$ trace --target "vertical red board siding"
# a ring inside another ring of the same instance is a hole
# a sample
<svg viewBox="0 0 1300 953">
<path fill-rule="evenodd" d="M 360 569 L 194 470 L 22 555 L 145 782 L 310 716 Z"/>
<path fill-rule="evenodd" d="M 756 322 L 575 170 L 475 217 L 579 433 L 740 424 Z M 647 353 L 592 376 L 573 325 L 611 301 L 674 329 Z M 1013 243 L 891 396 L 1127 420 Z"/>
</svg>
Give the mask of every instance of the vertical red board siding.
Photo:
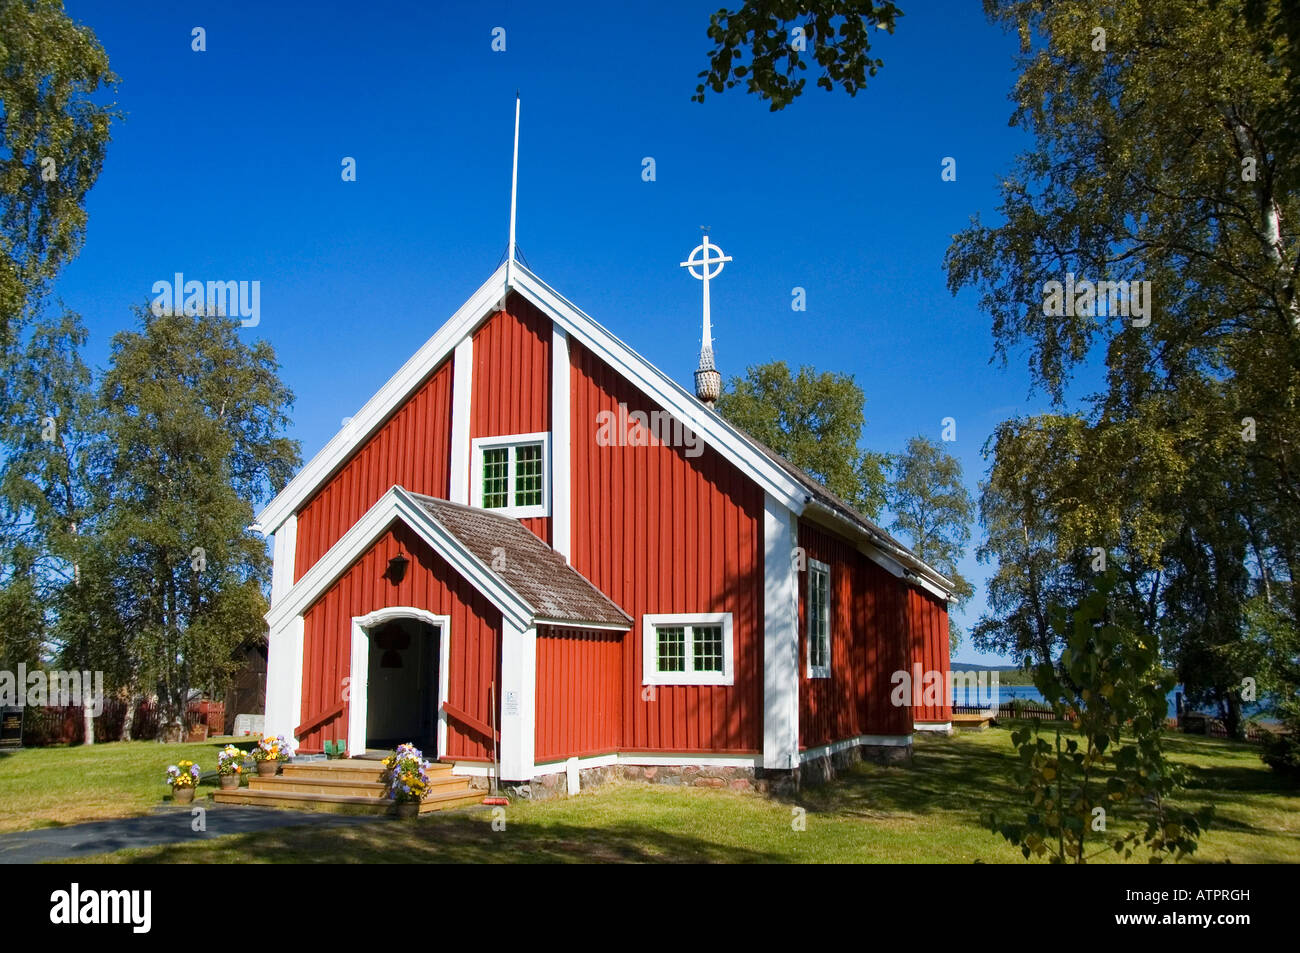
<svg viewBox="0 0 1300 953">
<path fill-rule="evenodd" d="M 535 740 L 535 760 L 539 763 L 575 756 L 585 756 L 613 752 L 619 747 L 622 709 L 622 652 L 627 633 L 542 626 L 537 632 L 537 714 Z"/>
<path fill-rule="evenodd" d="M 297 538 L 294 567 L 295 582 L 394 485 L 434 497 L 447 498 L 449 487 L 451 426 L 452 362 L 444 361 L 415 393 L 366 441 L 298 513 Z"/>
<path fill-rule="evenodd" d="M 941 686 L 939 694 L 940 704 L 919 706 L 913 711 L 915 721 L 928 722 L 948 722 L 951 718 L 951 698 L 948 687 L 948 678 L 950 669 L 949 626 L 946 603 L 925 591 L 910 588 L 908 605 L 913 667 L 912 677 L 915 681 L 915 665 L 920 664 L 923 676 L 931 672 L 938 673 Z"/>
<path fill-rule="evenodd" d="M 470 439 L 551 431 L 551 355 L 552 320 L 516 292 L 510 295 L 506 310 L 492 315 L 475 332 L 473 338 L 474 367 L 471 400 Z M 520 519 L 523 525 L 546 542 L 551 543 L 550 519 L 546 517 Z"/>
<path fill-rule="evenodd" d="M 800 747 L 809 748 L 866 734 L 897 735 L 911 733 L 911 709 L 891 703 L 892 673 L 905 670 L 909 659 L 904 584 L 857 550 L 856 546 L 825 528 L 801 519 L 798 532 L 798 543 L 806 557 L 799 573 L 799 623 Z M 815 560 L 831 566 L 831 676 L 825 679 L 808 677 L 808 561 Z"/>
<path fill-rule="evenodd" d="M 450 639 L 448 684 L 449 702 L 486 724 L 492 722 L 488 688 L 493 680 L 500 687 L 501 613 L 406 526 L 398 522 L 346 571 L 304 614 L 304 634 L 302 716 L 303 722 L 343 701 L 343 679 L 350 675 L 351 620 L 387 606 L 408 606 L 450 617 L 448 631 L 441 636 Z M 463 760 L 490 760 L 490 741 L 449 718 L 448 750 L 439 755 Z M 301 750 L 312 752 L 322 751 L 324 739 L 347 738 L 348 706 L 343 713 L 299 739 Z M 400 584 L 395 585 L 385 576 L 388 560 L 401 550 L 412 559 Z"/>
<path fill-rule="evenodd" d="M 686 446 L 599 446 L 600 411 L 619 414 L 619 402 L 648 414 L 662 409 L 577 342 L 571 339 L 572 499 L 572 565 L 633 617 L 635 626 L 622 642 L 622 748 L 626 750 L 758 752 L 763 748 L 763 496 L 761 488 L 716 452 L 699 443 L 700 455 L 686 457 Z M 730 686 L 655 686 L 652 693 L 642 688 L 642 620 L 645 613 L 730 612 L 733 620 L 734 684 Z"/>
<path fill-rule="evenodd" d="M 912 732 L 913 708 L 895 703 L 895 674 L 906 670 L 910 656 L 910 643 L 906 615 L 908 584 L 860 553 L 861 566 L 866 578 L 864 589 L 868 594 L 868 646 L 877 652 L 877 663 L 872 667 L 877 681 L 870 693 L 865 734 L 908 734 Z"/>
</svg>

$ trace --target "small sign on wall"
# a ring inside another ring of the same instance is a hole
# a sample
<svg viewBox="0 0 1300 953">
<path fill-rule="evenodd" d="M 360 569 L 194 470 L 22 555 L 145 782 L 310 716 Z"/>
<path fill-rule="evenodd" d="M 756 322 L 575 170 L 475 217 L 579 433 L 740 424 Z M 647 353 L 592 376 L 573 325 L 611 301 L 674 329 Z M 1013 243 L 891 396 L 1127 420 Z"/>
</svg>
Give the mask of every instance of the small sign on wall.
<svg viewBox="0 0 1300 953">
<path fill-rule="evenodd" d="M 517 691 L 505 691 L 503 698 L 503 717 L 519 717 L 519 700 Z"/>
<path fill-rule="evenodd" d="M 22 748 L 23 707 L 16 706 L 0 708 L 0 748 Z"/>
</svg>

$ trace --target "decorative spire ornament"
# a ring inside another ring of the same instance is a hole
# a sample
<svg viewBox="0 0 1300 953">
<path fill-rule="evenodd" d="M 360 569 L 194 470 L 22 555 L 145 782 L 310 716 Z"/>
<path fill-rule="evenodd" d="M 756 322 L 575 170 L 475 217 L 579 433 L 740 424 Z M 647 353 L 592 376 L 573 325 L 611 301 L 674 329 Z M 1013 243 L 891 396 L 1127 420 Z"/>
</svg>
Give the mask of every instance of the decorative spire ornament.
<svg viewBox="0 0 1300 953">
<path fill-rule="evenodd" d="M 712 407 L 721 394 L 721 376 L 715 367 L 711 333 L 709 281 L 719 275 L 726 263 L 732 261 L 731 257 L 725 255 L 720 247 L 710 243 L 707 232 L 702 241 L 679 266 L 687 268 L 691 276 L 703 282 L 703 319 L 702 342 L 699 367 L 695 372 L 695 386 L 697 398 L 708 407 Z M 711 257 L 710 252 L 717 252 L 717 257 Z M 702 269 L 698 274 L 696 268 Z"/>
</svg>

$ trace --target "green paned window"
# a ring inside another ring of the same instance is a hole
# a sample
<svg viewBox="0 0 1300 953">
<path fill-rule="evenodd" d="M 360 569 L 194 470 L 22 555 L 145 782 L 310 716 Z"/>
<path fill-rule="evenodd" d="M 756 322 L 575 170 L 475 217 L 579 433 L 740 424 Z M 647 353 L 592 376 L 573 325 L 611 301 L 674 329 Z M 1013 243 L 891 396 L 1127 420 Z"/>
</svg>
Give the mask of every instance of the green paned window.
<svg viewBox="0 0 1300 953">
<path fill-rule="evenodd" d="M 515 477 L 514 494 L 516 506 L 538 506 L 542 504 L 543 492 L 542 449 L 540 444 L 528 444 L 515 448 Z"/>
<path fill-rule="evenodd" d="M 485 449 L 483 456 L 483 507 L 488 508 L 497 508 L 507 506 L 509 501 L 509 448 Z"/>
<path fill-rule="evenodd" d="M 732 615 L 728 613 L 688 613 L 684 614 L 646 614 L 643 618 L 642 680 L 648 685 L 734 685 Z"/>
<path fill-rule="evenodd" d="M 685 672 L 685 656 L 686 631 L 684 627 L 676 626 L 665 626 L 657 629 L 658 641 L 658 672 Z"/>
<path fill-rule="evenodd" d="M 534 433 L 499 437 L 475 438 L 472 442 L 472 459 L 477 475 L 471 502 L 486 509 L 495 509 L 506 515 L 518 518 L 549 516 L 549 433 Z"/>
</svg>

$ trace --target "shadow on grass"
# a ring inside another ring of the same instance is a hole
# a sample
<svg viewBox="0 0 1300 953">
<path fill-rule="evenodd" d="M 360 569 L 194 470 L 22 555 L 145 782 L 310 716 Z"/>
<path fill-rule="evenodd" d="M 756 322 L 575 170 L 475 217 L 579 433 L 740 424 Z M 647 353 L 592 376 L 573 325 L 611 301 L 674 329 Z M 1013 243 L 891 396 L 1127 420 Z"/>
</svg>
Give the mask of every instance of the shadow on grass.
<svg viewBox="0 0 1300 953">
<path fill-rule="evenodd" d="M 475 811 L 422 817 L 412 821 L 388 820 L 354 828 L 330 829 L 286 828 L 230 837 L 206 845 L 214 849 L 195 856 L 186 844 L 173 844 L 119 855 L 125 863 L 184 863 L 192 859 L 208 863 L 660 863 L 781 863 L 789 861 L 784 854 L 716 843 L 669 832 L 632 821 L 595 827 L 510 820 L 506 831 L 493 831 L 490 812 Z"/>
<path fill-rule="evenodd" d="M 966 812 L 974 815 L 1005 804 L 1016 788 L 1009 775 L 1014 763 L 1014 750 L 1007 739 L 1005 748 L 968 745 L 960 734 L 949 738 L 926 739 L 915 745 L 912 764 L 908 766 L 882 766 L 869 763 L 856 764 L 831 784 L 805 789 L 794 800 L 812 812 L 831 811 L 852 815 L 873 817 L 903 813 L 918 816 L 941 812 Z"/>
</svg>

